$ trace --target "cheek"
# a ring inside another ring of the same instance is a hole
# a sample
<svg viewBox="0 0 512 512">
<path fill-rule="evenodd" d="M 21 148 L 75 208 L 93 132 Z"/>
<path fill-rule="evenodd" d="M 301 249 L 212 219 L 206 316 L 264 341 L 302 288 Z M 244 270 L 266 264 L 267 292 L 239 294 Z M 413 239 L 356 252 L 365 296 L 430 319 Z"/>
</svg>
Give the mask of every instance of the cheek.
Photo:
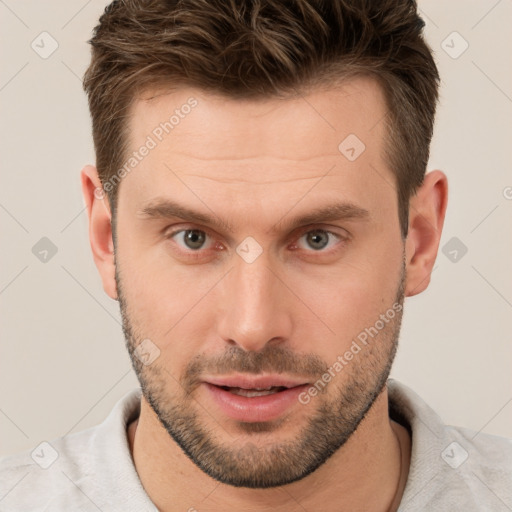
<svg viewBox="0 0 512 512">
<path fill-rule="evenodd" d="M 373 325 L 394 303 L 400 282 L 402 263 L 400 245 L 393 245 L 388 242 L 388 246 L 379 254 L 369 250 L 360 252 L 356 256 L 348 258 L 335 267 L 304 270 L 299 275 L 289 278 L 297 284 L 296 293 L 316 315 L 310 314 L 304 328 L 310 333 L 307 337 L 301 336 L 307 344 L 306 338 L 322 339 L 322 343 L 312 348 L 326 360 L 332 359 L 334 353 L 341 353 L 349 346 L 355 337 L 366 328 Z"/>
<path fill-rule="evenodd" d="M 161 248 L 143 250 L 139 247 L 131 246 L 126 239 L 123 246 L 119 248 L 119 266 L 124 298 L 128 304 L 130 320 L 139 337 L 152 339 L 160 348 L 162 357 L 161 362 L 169 362 L 169 367 L 176 366 L 179 360 L 190 358 L 198 352 L 197 340 L 204 340 L 207 336 L 206 329 L 213 324 L 216 309 L 212 303 L 211 291 L 222 274 L 211 269 L 177 265 Z"/>
</svg>

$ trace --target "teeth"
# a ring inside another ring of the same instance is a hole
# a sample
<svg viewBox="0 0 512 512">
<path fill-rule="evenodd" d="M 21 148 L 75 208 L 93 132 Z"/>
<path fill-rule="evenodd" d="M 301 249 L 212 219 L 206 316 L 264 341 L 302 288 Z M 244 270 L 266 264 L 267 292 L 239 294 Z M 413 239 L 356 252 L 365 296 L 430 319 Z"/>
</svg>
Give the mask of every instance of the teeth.
<svg viewBox="0 0 512 512">
<path fill-rule="evenodd" d="M 228 388 L 231 393 L 241 396 L 249 397 L 264 396 L 276 393 L 286 388 L 281 387 L 272 387 L 260 389 L 259 388 L 255 389 L 248 389 L 233 387 Z"/>
</svg>

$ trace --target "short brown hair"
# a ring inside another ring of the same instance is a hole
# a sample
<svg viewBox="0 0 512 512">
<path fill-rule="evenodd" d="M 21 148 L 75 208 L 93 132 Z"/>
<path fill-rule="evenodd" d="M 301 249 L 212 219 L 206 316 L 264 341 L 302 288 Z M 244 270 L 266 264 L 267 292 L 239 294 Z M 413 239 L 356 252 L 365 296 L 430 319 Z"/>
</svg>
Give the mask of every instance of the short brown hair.
<svg viewBox="0 0 512 512">
<path fill-rule="evenodd" d="M 130 107 L 141 92 L 156 86 L 171 87 L 187 85 L 235 98 L 257 98 L 292 95 L 311 87 L 359 75 L 374 76 L 382 86 L 387 103 L 385 155 L 389 166 L 396 176 L 399 218 L 403 237 L 407 236 L 409 199 L 421 184 L 425 175 L 438 95 L 439 76 L 431 51 L 422 36 L 423 24 L 415 0 L 116 0 L 106 7 L 93 34 L 91 63 L 84 76 L 84 88 L 88 95 L 98 172 L 103 184 L 122 166 L 127 152 L 127 129 Z M 117 186 L 107 195 L 114 212 L 117 202 Z"/>
</svg>

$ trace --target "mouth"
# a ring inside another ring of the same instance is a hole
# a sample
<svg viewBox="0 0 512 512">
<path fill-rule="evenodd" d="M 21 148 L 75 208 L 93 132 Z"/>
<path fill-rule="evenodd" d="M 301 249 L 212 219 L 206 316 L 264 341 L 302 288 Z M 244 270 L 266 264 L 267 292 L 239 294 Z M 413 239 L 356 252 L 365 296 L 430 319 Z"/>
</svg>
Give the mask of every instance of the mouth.
<svg viewBox="0 0 512 512">
<path fill-rule="evenodd" d="M 290 412 L 298 402 L 298 396 L 309 384 L 303 380 L 292 379 L 277 375 L 257 376 L 235 375 L 235 376 L 207 378 L 203 383 L 208 392 L 213 403 L 221 414 L 233 419 L 244 422 L 259 422 L 275 420 Z"/>
</svg>

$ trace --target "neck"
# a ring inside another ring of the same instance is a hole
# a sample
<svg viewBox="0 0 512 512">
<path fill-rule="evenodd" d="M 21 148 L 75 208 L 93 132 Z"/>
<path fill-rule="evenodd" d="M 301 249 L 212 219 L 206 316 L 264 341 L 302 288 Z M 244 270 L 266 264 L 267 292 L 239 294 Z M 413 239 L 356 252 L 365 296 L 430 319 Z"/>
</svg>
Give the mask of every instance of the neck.
<svg viewBox="0 0 512 512">
<path fill-rule="evenodd" d="M 301 480 L 282 487 L 267 489 L 236 488 L 216 481 L 204 473 L 186 456 L 162 426 L 150 406 L 142 396 L 140 417 L 128 427 L 128 438 L 134 463 L 140 479 L 148 495 L 161 512 L 196 510 L 212 512 L 232 509 L 258 511 L 270 510 L 279 511 L 292 511 L 317 510 L 319 503 L 324 512 L 346 511 L 385 512 L 397 510 L 406 483 L 410 454 L 410 438 L 406 429 L 389 419 L 387 390 L 385 388 L 350 439 L 317 470 Z"/>
</svg>

